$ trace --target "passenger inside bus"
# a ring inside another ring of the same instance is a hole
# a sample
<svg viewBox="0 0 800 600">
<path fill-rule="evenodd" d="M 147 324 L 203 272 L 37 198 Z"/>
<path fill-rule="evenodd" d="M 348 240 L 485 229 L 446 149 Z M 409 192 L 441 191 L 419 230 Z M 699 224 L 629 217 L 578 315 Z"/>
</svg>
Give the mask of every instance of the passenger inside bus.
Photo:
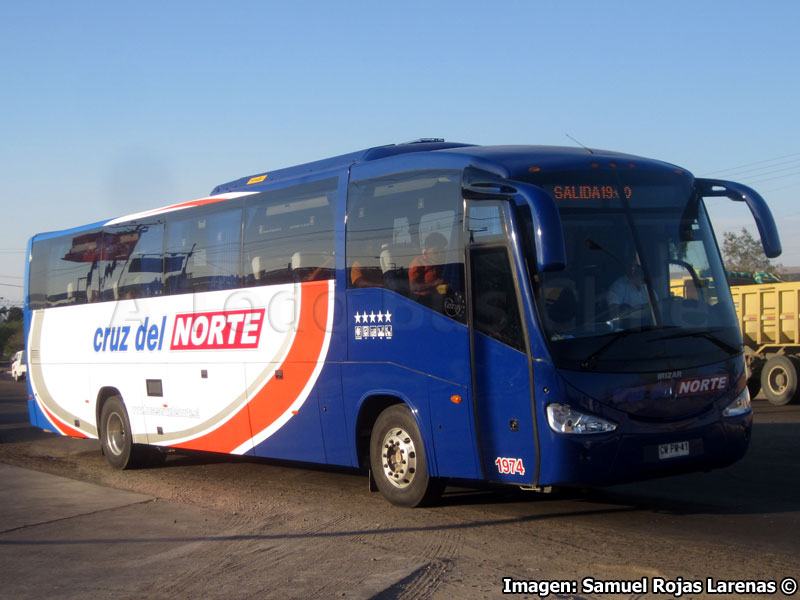
<svg viewBox="0 0 800 600">
<path fill-rule="evenodd" d="M 356 257 L 353 261 L 350 268 L 350 279 L 351 287 L 357 288 L 376 287 L 384 287 L 384 274 L 380 267 L 376 265 L 364 264 L 373 262 L 379 256 L 376 248 L 377 244 L 375 239 L 370 238 L 367 242 L 366 247 L 366 256 Z"/>
<path fill-rule="evenodd" d="M 448 292 L 449 286 L 445 279 L 445 273 L 446 251 L 448 243 L 446 237 L 438 232 L 433 232 L 426 237 L 422 254 L 411 261 L 408 272 L 409 278 L 410 291 L 417 296 L 422 303 L 430 306 L 437 295 L 442 296 Z"/>
<path fill-rule="evenodd" d="M 335 278 L 335 268 L 334 257 L 332 253 L 318 252 L 296 252 L 292 255 L 291 266 L 293 277 L 295 282 L 301 282 L 327 280 Z"/>
<path fill-rule="evenodd" d="M 648 306 L 649 298 L 646 286 L 643 279 L 642 266 L 634 259 L 630 264 L 626 273 L 613 282 L 608 293 L 608 305 L 612 317 L 620 317 L 630 314 Z"/>
</svg>

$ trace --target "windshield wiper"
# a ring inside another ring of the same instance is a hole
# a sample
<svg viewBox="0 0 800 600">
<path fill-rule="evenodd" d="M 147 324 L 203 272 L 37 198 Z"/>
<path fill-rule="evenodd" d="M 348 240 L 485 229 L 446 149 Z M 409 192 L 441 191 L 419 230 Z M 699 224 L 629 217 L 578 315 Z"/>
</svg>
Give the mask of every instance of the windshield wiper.
<svg viewBox="0 0 800 600">
<path fill-rule="evenodd" d="M 697 337 L 705 339 L 713 343 L 730 354 L 737 354 L 742 352 L 742 348 L 731 345 L 715 336 L 712 331 L 689 331 L 661 337 L 660 339 L 672 339 L 692 337 Z"/>
<path fill-rule="evenodd" d="M 580 365 L 582 369 L 588 369 L 591 367 L 598 357 L 619 340 L 632 334 L 661 329 L 661 327 L 654 325 L 648 325 L 640 327 L 622 330 L 614 333 L 612 338 L 607 342 L 582 361 Z"/>
</svg>

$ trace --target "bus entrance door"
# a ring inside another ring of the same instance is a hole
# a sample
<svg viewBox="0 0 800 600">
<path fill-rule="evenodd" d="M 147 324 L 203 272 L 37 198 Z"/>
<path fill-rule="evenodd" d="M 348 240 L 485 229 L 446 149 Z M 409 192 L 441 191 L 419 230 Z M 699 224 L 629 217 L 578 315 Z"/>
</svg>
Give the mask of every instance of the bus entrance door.
<svg viewBox="0 0 800 600">
<path fill-rule="evenodd" d="M 534 481 L 536 455 L 529 362 L 524 339 L 524 333 L 512 266 L 506 245 L 471 245 L 469 253 L 472 321 L 472 377 L 476 410 L 477 426 L 483 471 L 487 480 L 509 483 L 528 484 Z"/>
</svg>

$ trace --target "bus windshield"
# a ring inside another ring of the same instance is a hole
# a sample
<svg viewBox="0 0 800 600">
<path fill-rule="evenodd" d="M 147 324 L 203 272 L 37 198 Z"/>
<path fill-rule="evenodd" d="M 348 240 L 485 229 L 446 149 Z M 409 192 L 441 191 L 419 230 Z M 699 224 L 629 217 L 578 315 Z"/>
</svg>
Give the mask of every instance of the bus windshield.
<svg viewBox="0 0 800 600">
<path fill-rule="evenodd" d="M 545 336 L 559 368 L 624 372 L 679 369 L 723 360 L 741 352 L 741 339 L 720 256 L 703 202 L 694 192 L 692 177 L 680 171 L 626 171 L 616 172 L 568 172 L 532 177 L 528 180 L 549 192 L 557 203 L 563 223 L 568 263 L 564 271 L 535 273 L 533 285 Z"/>
</svg>

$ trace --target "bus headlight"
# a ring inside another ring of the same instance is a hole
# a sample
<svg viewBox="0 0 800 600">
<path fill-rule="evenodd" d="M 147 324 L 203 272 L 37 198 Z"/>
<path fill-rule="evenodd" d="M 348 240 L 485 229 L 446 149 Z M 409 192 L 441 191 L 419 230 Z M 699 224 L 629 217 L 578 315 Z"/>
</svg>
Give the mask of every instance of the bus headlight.
<svg viewBox="0 0 800 600">
<path fill-rule="evenodd" d="M 746 386 L 735 400 L 728 405 L 723 411 L 723 416 L 728 417 L 737 416 L 749 413 L 751 410 L 751 402 L 748 388 Z"/>
<path fill-rule="evenodd" d="M 559 404 L 551 404 L 547 406 L 547 412 L 548 422 L 552 430 L 558 433 L 577 434 L 584 434 L 603 433 L 612 431 L 616 429 L 617 425 L 611 422 L 594 415 L 580 412 L 567 405 Z"/>
</svg>

